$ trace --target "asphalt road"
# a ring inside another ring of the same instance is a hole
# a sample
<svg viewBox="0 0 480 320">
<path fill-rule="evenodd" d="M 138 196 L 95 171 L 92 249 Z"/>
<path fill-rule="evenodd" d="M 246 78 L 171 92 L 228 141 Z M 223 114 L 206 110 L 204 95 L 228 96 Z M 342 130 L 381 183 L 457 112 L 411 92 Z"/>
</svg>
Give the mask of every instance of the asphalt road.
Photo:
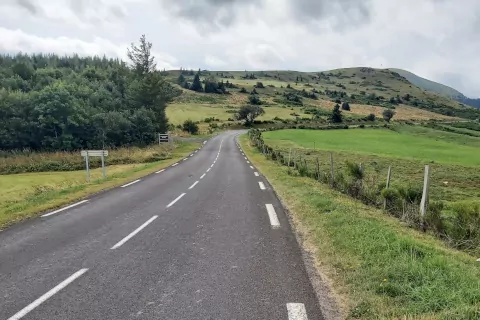
<svg viewBox="0 0 480 320">
<path fill-rule="evenodd" d="M 280 204 L 267 182 L 251 165 L 242 153 L 235 140 L 238 132 L 228 132 L 212 138 L 199 150 L 177 164 L 133 183 L 92 197 L 77 205 L 15 226 L 0 233 L 0 319 L 102 319 L 250 319 L 286 319 L 293 320 L 322 319 L 318 303 L 303 262 L 300 250 Z"/>
</svg>

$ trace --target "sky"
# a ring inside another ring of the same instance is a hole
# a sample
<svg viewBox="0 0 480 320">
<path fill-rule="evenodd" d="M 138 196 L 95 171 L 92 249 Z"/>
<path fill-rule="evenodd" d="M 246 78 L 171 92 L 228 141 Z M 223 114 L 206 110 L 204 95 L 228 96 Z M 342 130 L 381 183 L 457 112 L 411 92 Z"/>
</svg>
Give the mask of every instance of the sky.
<svg viewBox="0 0 480 320">
<path fill-rule="evenodd" d="M 470 97 L 480 98 L 480 1 L 476 0 L 218 0 L 0 0 L 0 53 L 48 53 L 110 56 L 125 59 L 128 46 L 139 39 L 143 33 L 152 44 L 158 67 L 162 69 L 184 68 L 218 70 L 277 70 L 322 71 L 340 68 L 364 66 L 379 68 L 402 68 L 426 78 L 451 86 Z"/>
</svg>

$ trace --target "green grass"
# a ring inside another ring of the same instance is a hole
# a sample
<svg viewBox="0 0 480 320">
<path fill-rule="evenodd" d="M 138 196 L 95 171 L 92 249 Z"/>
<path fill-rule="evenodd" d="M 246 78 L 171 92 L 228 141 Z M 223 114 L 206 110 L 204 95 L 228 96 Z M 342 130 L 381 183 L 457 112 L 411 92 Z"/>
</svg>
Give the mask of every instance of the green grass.
<svg viewBox="0 0 480 320">
<path fill-rule="evenodd" d="M 319 270 L 332 286 L 335 292 L 346 300 L 343 304 L 346 318 L 357 319 L 478 319 L 480 315 L 480 266 L 471 256 L 447 248 L 438 240 L 403 226 L 397 220 L 387 217 L 380 211 L 363 205 L 309 178 L 293 176 L 289 175 L 286 168 L 269 161 L 248 145 L 247 136 L 241 136 L 241 142 L 244 150 L 254 164 L 267 178 L 291 213 L 296 229 L 302 233 L 305 246 L 314 254 Z"/>
<path fill-rule="evenodd" d="M 322 131 L 300 130 L 286 130 L 267 132 L 263 135 L 266 142 L 273 140 L 286 146 L 291 145 L 295 145 L 306 148 L 313 148 L 313 143 L 320 149 L 326 150 L 345 151 L 355 153 L 372 154 L 399 158 L 421 160 L 429 162 L 454 164 L 474 166 L 475 165 L 480 165 L 480 150 L 474 147 L 430 138 L 423 136 L 415 136 L 396 132 L 384 129 L 366 129 L 362 130 L 332 130 Z"/>
<path fill-rule="evenodd" d="M 0 229 L 33 216 L 38 213 L 64 205 L 100 191 L 115 187 L 168 166 L 182 158 L 196 148 L 200 144 L 182 142 L 173 152 L 169 159 L 146 164 L 139 164 L 117 165 L 107 167 L 107 180 L 102 178 L 101 169 L 91 170 L 91 183 L 86 183 L 86 171 L 28 173 L 8 175 L 0 175 Z"/>
</svg>

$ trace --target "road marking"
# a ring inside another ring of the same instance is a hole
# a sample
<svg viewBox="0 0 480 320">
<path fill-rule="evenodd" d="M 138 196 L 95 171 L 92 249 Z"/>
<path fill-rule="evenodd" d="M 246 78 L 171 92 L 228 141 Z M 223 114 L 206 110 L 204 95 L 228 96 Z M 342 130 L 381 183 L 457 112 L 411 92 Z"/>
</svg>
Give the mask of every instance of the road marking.
<svg viewBox="0 0 480 320">
<path fill-rule="evenodd" d="M 158 216 L 154 216 L 151 218 L 139 227 L 112 247 L 111 250 L 114 250 L 118 248 L 128 241 L 130 239 L 133 237 L 148 225 L 156 219 L 158 218 Z"/>
<path fill-rule="evenodd" d="M 215 164 L 217 160 L 216 160 L 212 163 Z M 212 164 L 212 166 L 213 166 L 213 165 Z"/>
<path fill-rule="evenodd" d="M 287 303 L 288 319 L 291 320 L 308 320 L 308 319 L 305 307 L 303 303 Z"/>
<path fill-rule="evenodd" d="M 252 166 L 249 167 L 252 169 L 254 169 L 254 167 Z"/>
<path fill-rule="evenodd" d="M 210 168 L 213 168 L 214 164 L 212 164 Z"/>
<path fill-rule="evenodd" d="M 120 187 L 124 188 L 132 185 L 141 181 L 139 178 L 138 180 L 136 180 L 127 184 L 126 184 Z"/>
<path fill-rule="evenodd" d="M 203 144 L 205 145 L 207 142 L 208 141 L 204 141 Z"/>
<path fill-rule="evenodd" d="M 8 319 L 9 320 L 18 320 L 22 318 L 37 307 L 39 306 L 54 295 L 63 289 L 78 278 L 89 270 L 86 268 L 81 269 L 66 279 L 43 295 L 27 306 Z"/>
<path fill-rule="evenodd" d="M 245 156 L 245 155 L 242 151 L 242 155 Z"/>
<path fill-rule="evenodd" d="M 207 174 L 203 174 L 200 178 L 201 179 L 203 179 L 206 175 Z"/>
<path fill-rule="evenodd" d="M 244 157 L 245 160 L 248 160 L 246 159 L 248 158 Z"/>
<path fill-rule="evenodd" d="M 254 175 L 258 177 L 259 175 L 259 173 L 258 172 L 254 172 Z"/>
<path fill-rule="evenodd" d="M 191 154 L 190 157 L 193 157 L 194 155 L 195 154 Z"/>
<path fill-rule="evenodd" d="M 266 188 L 263 182 L 258 182 L 259 185 L 261 190 L 265 190 Z"/>
<path fill-rule="evenodd" d="M 212 168 L 208 168 L 206 172 L 208 173 L 211 169 Z"/>
<path fill-rule="evenodd" d="M 157 174 L 161 173 L 165 171 L 165 169 L 163 169 L 161 170 L 156 172 Z"/>
<path fill-rule="evenodd" d="M 266 204 L 266 207 L 269 217 L 272 228 L 277 229 L 275 228 L 280 228 L 280 224 L 275 210 L 272 204 Z"/>
<path fill-rule="evenodd" d="M 187 161 L 188 159 L 189 158 L 185 158 L 184 160 L 183 158 L 183 161 Z"/>
<path fill-rule="evenodd" d="M 40 217 L 47 217 L 60 212 L 77 206 L 87 202 L 90 200 L 84 200 L 79 202 L 78 202 L 68 206 L 54 211 L 43 215 Z"/>
<path fill-rule="evenodd" d="M 194 188 L 199 182 L 200 181 L 196 181 L 193 185 L 188 188 L 190 190 Z"/>
<path fill-rule="evenodd" d="M 178 163 L 174 163 L 173 165 L 172 163 L 172 167 L 174 167 L 178 165 Z"/>
<path fill-rule="evenodd" d="M 194 152 L 197 153 L 199 151 L 197 150 Z"/>
<path fill-rule="evenodd" d="M 250 164 L 249 160 L 248 162 L 247 160 L 247 164 Z"/>
<path fill-rule="evenodd" d="M 173 201 L 168 205 L 167 204 L 167 208 L 171 207 L 172 206 L 186 194 L 184 193 L 183 193 L 179 196 Z"/>
</svg>

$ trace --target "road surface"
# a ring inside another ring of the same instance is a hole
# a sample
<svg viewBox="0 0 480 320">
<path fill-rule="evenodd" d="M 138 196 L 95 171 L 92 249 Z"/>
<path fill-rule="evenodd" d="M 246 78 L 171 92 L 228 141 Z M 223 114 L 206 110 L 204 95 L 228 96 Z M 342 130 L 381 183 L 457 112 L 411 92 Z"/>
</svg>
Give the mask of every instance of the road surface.
<svg viewBox="0 0 480 320">
<path fill-rule="evenodd" d="M 104 320 L 135 319 L 287 319 L 291 320 L 322 319 L 320 309 L 301 256 L 301 252 L 280 204 L 267 182 L 253 167 L 237 145 L 236 138 L 237 132 L 227 132 L 212 138 L 190 156 L 157 173 L 79 202 L 10 228 L 0 233 L 0 319 L 100 319 Z"/>
</svg>

